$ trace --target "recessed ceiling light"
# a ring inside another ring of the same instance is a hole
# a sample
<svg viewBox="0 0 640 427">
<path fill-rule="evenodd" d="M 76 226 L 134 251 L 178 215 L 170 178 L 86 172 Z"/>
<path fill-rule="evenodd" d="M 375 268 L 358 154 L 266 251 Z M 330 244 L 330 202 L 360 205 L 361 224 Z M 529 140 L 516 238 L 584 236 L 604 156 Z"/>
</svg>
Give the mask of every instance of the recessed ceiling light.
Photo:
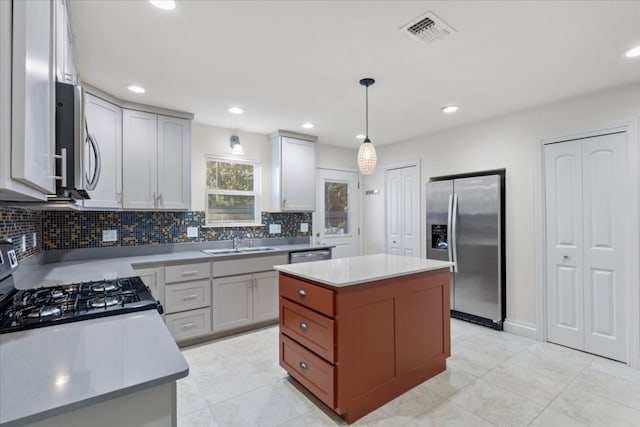
<svg viewBox="0 0 640 427">
<path fill-rule="evenodd" d="M 244 112 L 244 110 L 242 108 L 238 107 L 231 107 L 227 109 L 228 112 L 234 114 L 243 114 Z"/>
<path fill-rule="evenodd" d="M 640 46 L 638 46 L 636 47 L 631 49 L 626 52 L 625 56 L 628 57 L 636 57 L 640 56 Z"/>
<path fill-rule="evenodd" d="M 454 105 L 449 105 L 451 106 L 446 106 L 441 108 L 441 111 L 445 113 L 452 113 L 457 111 L 458 109 L 458 107 Z"/>
<path fill-rule="evenodd" d="M 356 135 L 356 138 L 359 139 L 365 139 L 366 137 L 367 136 L 363 134 L 360 134 Z"/>
<path fill-rule="evenodd" d="M 315 125 L 313 123 L 309 122 L 302 124 L 302 127 L 306 129 L 310 129 L 315 127 Z"/>
<path fill-rule="evenodd" d="M 176 5 L 174 0 L 149 0 L 150 3 L 154 6 L 160 9 L 165 10 L 171 10 L 175 9 Z"/>
<path fill-rule="evenodd" d="M 143 87 L 135 85 L 129 85 L 128 88 L 129 91 L 136 93 L 144 93 L 147 91 Z"/>
</svg>

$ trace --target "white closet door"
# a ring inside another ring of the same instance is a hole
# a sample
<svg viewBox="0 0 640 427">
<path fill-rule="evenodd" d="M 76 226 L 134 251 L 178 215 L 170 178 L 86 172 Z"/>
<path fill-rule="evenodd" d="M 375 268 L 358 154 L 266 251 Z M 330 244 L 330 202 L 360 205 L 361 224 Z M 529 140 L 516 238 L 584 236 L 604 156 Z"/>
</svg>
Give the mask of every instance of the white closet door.
<svg viewBox="0 0 640 427">
<path fill-rule="evenodd" d="M 585 139 L 583 145 L 584 251 L 585 337 L 585 349 L 590 352 L 621 361 L 627 361 L 626 292 L 625 255 L 626 241 L 626 226 L 625 191 L 627 171 L 626 164 L 626 132 Z"/>
<path fill-rule="evenodd" d="M 547 277 L 548 339 L 553 342 L 625 362 L 628 354 L 626 298 L 627 292 L 626 268 L 627 228 L 628 223 L 626 202 L 627 174 L 626 133 L 618 133 L 553 144 L 545 147 L 546 190 Z"/>
<path fill-rule="evenodd" d="M 583 278 L 582 173 L 582 141 L 572 141 L 545 146 L 546 195 L 547 275 L 548 341 L 580 349 L 584 348 Z"/>
<path fill-rule="evenodd" d="M 414 166 L 401 169 L 402 173 L 402 191 L 403 195 L 402 200 L 402 214 L 403 218 L 402 223 L 402 251 L 403 255 L 413 257 L 420 257 L 420 207 L 419 184 L 419 170 L 417 166 Z"/>
<path fill-rule="evenodd" d="M 387 253 L 396 255 L 400 255 L 402 250 L 402 174 L 399 168 L 394 170 L 389 170 L 385 172 L 385 188 L 387 193 L 386 200 L 387 240 Z"/>
</svg>

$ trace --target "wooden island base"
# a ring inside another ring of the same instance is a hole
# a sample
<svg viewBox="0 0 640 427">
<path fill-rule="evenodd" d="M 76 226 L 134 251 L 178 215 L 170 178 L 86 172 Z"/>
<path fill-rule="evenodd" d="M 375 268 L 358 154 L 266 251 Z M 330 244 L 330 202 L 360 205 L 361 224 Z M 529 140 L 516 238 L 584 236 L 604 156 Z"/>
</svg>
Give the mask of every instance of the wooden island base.
<svg viewBox="0 0 640 427">
<path fill-rule="evenodd" d="M 450 297 L 449 284 L 450 274 L 448 268 L 434 270 L 349 286 L 334 287 L 280 272 L 279 278 L 280 306 L 280 365 L 296 380 L 349 423 L 353 422 L 446 369 L 446 358 L 450 356 Z"/>
</svg>

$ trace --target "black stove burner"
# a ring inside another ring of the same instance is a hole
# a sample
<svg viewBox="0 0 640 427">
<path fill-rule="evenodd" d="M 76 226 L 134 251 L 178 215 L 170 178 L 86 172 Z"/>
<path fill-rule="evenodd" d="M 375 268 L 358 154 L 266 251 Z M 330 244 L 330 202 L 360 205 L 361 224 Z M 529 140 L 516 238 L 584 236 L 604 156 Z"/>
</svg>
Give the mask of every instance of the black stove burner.
<svg viewBox="0 0 640 427">
<path fill-rule="evenodd" d="M 112 315 L 151 309 L 156 309 L 162 314 L 162 307 L 153 297 L 150 291 L 138 276 L 113 280 L 25 290 L 15 290 L 4 298 L 0 305 L 0 333 L 9 332 L 24 329 Z"/>
</svg>

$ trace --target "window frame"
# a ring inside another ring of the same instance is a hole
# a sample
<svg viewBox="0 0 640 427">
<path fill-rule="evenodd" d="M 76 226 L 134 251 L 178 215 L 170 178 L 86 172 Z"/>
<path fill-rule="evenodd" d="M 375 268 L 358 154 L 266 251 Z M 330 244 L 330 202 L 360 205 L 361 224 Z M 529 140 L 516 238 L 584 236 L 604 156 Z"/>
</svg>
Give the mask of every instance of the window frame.
<svg viewBox="0 0 640 427">
<path fill-rule="evenodd" d="M 248 159 L 240 159 L 233 157 L 205 154 L 205 223 L 204 227 L 212 228 L 221 227 L 254 227 L 263 226 L 261 219 L 261 199 L 262 197 L 261 176 L 262 169 L 260 160 Z M 253 191 L 231 190 L 213 190 L 208 188 L 208 162 L 220 162 L 253 166 Z M 251 221 L 237 221 L 233 222 L 225 221 L 212 221 L 209 217 L 209 195 L 226 195 L 253 196 L 255 201 L 254 212 L 254 219 Z"/>
</svg>

